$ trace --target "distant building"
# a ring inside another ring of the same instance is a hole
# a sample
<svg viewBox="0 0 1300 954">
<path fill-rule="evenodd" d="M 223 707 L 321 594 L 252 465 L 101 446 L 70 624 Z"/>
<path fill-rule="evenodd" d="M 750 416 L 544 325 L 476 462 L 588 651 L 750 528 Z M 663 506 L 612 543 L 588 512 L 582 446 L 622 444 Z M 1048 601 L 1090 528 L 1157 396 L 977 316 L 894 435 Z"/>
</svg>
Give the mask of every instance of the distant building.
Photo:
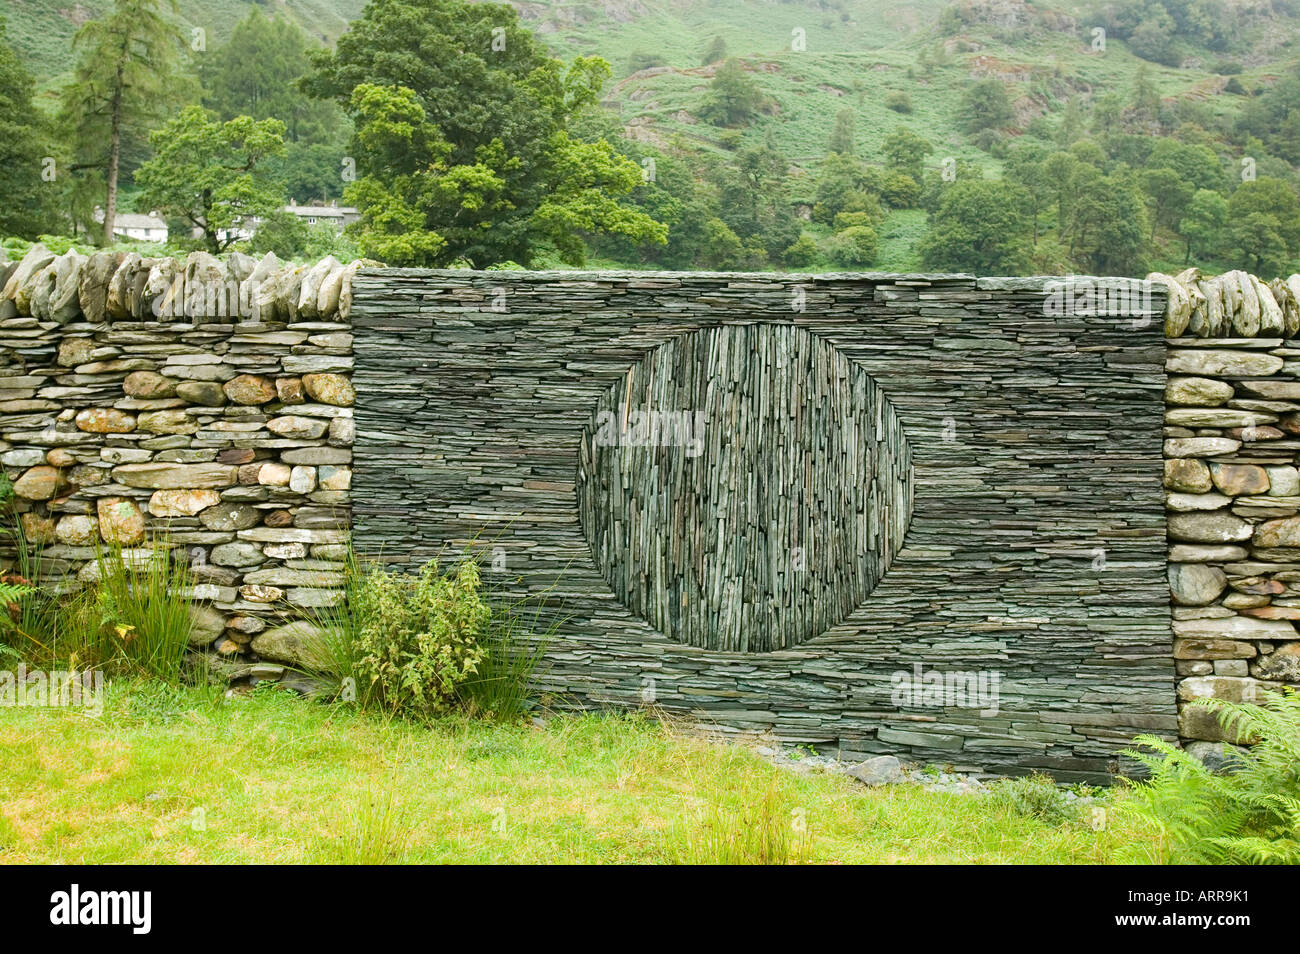
<svg viewBox="0 0 1300 954">
<path fill-rule="evenodd" d="M 284 209 L 305 220 L 308 225 L 314 225 L 320 223 L 329 223 L 340 230 L 360 219 L 359 211 L 354 207 L 344 207 L 338 206 L 336 201 L 332 201 L 327 205 L 322 204 L 300 205 L 296 204 L 296 200 L 292 200 Z"/>
<path fill-rule="evenodd" d="M 327 204 L 298 205 L 294 199 L 282 209 L 299 218 L 309 226 L 320 224 L 329 224 L 340 232 L 348 225 L 359 220 L 360 214 L 355 207 L 338 206 L 336 200 Z M 218 236 L 223 243 L 233 238 L 239 241 L 248 240 L 254 235 L 262 217 L 254 217 L 246 221 L 240 220 L 232 228 L 219 230 Z"/>
<path fill-rule="evenodd" d="M 115 236 L 131 240 L 159 243 L 167 243 L 169 231 L 167 224 L 156 210 L 146 214 L 117 212 L 114 217 L 113 230 Z M 104 219 L 103 209 L 96 209 L 94 215 L 95 221 L 102 223 Z"/>
</svg>

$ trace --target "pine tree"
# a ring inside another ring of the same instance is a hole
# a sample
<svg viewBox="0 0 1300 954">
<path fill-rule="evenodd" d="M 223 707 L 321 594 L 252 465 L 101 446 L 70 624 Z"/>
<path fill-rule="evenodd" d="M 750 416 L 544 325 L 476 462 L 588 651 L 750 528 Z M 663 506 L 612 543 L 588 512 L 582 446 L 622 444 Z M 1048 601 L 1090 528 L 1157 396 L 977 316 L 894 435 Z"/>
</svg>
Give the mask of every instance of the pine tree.
<svg viewBox="0 0 1300 954">
<path fill-rule="evenodd" d="M 103 19 L 87 21 L 77 33 L 73 48 L 80 51 L 72 82 L 63 90 L 63 115 L 76 155 L 77 168 L 102 170 L 106 187 L 103 228 L 104 244 L 112 244 L 122 158 L 127 145 L 143 148 L 149 128 L 165 117 L 190 88 L 179 75 L 180 35 L 158 6 L 161 0 L 114 0 L 113 8 Z M 166 0 L 172 11 L 176 11 L 175 0 Z"/>
</svg>

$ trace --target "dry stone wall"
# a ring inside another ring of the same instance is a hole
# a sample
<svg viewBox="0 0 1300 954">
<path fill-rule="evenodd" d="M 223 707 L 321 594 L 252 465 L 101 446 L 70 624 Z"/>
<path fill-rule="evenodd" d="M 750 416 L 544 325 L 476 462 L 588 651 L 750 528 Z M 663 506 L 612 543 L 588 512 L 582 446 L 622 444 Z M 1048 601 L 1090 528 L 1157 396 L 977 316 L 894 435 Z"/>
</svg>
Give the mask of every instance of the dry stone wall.
<svg viewBox="0 0 1300 954">
<path fill-rule="evenodd" d="M 1167 495 L 1170 581 L 1181 734 L 1195 749 L 1225 739 L 1222 727 L 1209 711 L 1187 705 L 1202 696 L 1242 702 L 1256 699 L 1260 689 L 1300 684 L 1300 546 L 1300 344 L 1299 274 L 1267 282 L 1239 271 L 1209 278 L 1191 269 L 1175 277 L 1152 276 L 1170 289 L 1165 331 L 1168 336 L 1165 437 L 1165 483 Z"/>
<path fill-rule="evenodd" d="M 45 580 L 69 588 L 94 578 L 96 547 L 117 542 L 133 560 L 160 543 L 193 568 L 194 647 L 212 653 L 232 676 L 292 679 L 311 628 L 301 617 L 338 600 L 355 499 L 363 548 L 409 564 L 464 546 L 481 547 L 489 575 L 543 599 L 563 621 L 543 688 L 576 705 L 655 704 L 856 753 L 899 752 L 986 767 L 1099 777 L 1133 732 L 1154 730 L 1205 747 L 1224 736 L 1195 698 L 1254 699 L 1260 689 L 1300 683 L 1300 276 L 1266 282 L 1245 273 L 1152 275 L 1136 297 L 1097 298 L 1093 280 L 977 280 L 968 276 L 767 276 L 379 271 L 329 260 L 309 265 L 196 253 L 183 261 L 114 253 L 54 255 L 38 244 L 19 262 L 0 262 L 0 458 L 26 538 L 41 545 Z M 919 664 L 941 672 L 998 671 L 1003 680 L 998 712 L 898 699 L 891 678 Z M 869 556 L 858 572 L 816 535 L 826 523 L 842 527 L 836 540 Z M 650 405 L 698 410 L 702 417 L 631 418 Z M 776 430 L 783 438 L 757 457 L 751 438 Z M 1164 331 L 1131 316 L 1164 309 Z M 362 337 L 354 392 L 353 319 Z M 358 484 L 353 486 L 353 441 L 360 425 Z M 805 561 L 796 578 L 774 553 Z M 681 542 L 713 533 L 697 551 Z"/>
<path fill-rule="evenodd" d="M 305 612 L 337 601 L 350 520 L 353 413 L 350 278 L 358 269 L 330 259 L 309 267 L 233 255 L 222 261 L 199 252 L 180 262 L 114 254 L 53 256 L 38 245 L 21 261 L 0 266 L 0 462 L 10 480 L 25 536 L 40 548 L 44 578 L 70 586 L 94 578 L 96 547 L 120 543 L 129 559 L 143 558 L 151 545 L 164 545 L 193 569 L 194 646 L 230 659 L 230 671 L 277 679 L 284 663 L 300 662 Z"/>
</svg>

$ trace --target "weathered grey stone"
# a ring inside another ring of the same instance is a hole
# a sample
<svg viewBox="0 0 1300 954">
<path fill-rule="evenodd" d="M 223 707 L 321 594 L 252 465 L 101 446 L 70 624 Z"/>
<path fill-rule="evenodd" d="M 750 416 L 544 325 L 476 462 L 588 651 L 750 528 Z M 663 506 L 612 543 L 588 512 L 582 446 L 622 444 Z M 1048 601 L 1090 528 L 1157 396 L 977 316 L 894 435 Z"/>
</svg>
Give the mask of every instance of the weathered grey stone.
<svg viewBox="0 0 1300 954">
<path fill-rule="evenodd" d="M 1265 468 L 1269 478 L 1270 484 L 1269 495 L 1279 497 L 1300 496 L 1300 472 L 1294 466 L 1275 466 Z"/>
<path fill-rule="evenodd" d="M 1289 683 L 1300 683 L 1300 642 L 1291 642 L 1279 646 L 1274 652 L 1261 656 L 1252 669 L 1255 675 L 1263 679 Z"/>
<path fill-rule="evenodd" d="M 1271 423 L 1277 420 L 1277 416 L 1261 412 L 1228 409 L 1228 408 L 1207 409 L 1195 408 L 1173 408 L 1166 411 L 1165 420 L 1167 424 L 1188 427 L 1225 428 L 1248 428 Z"/>
<path fill-rule="evenodd" d="M 1269 354 L 1228 350 L 1200 349 L 1170 350 L 1166 362 L 1166 370 L 1172 374 L 1185 374 L 1199 376 L 1236 378 L 1241 377 L 1269 377 L 1282 369 L 1282 359 Z"/>
<path fill-rule="evenodd" d="M 198 422 L 185 411 L 177 409 L 165 410 L 141 413 L 138 419 L 138 425 L 141 430 L 156 434 L 193 434 L 199 430 Z"/>
<path fill-rule="evenodd" d="M 285 463 L 296 465 L 315 465 L 332 464 L 336 465 L 350 463 L 352 459 L 351 449 L 323 446 L 315 446 L 289 449 L 282 452 L 281 457 Z"/>
<path fill-rule="evenodd" d="M 219 489 L 235 485 L 238 478 L 237 467 L 213 463 L 187 464 L 152 463 L 123 464 L 113 469 L 113 479 L 130 487 L 156 489 L 171 489 L 175 488 L 202 489 L 208 488 Z"/>
<path fill-rule="evenodd" d="M 4 288 L 2 298 L 14 303 L 14 309 L 18 315 L 31 315 L 30 298 L 32 281 L 38 273 L 44 270 L 55 258 L 54 254 L 48 250 L 43 243 L 38 242 L 31 246 L 7 281 Z"/>
<path fill-rule="evenodd" d="M 285 596 L 284 590 L 272 585 L 247 583 L 240 587 L 239 592 L 241 598 L 249 602 L 266 603 L 274 603 L 283 600 Z"/>
<path fill-rule="evenodd" d="M 1170 562 L 1216 562 L 1220 563 L 1245 559 L 1249 552 L 1245 548 L 1223 545 L 1175 544 L 1170 547 L 1168 558 Z"/>
<path fill-rule="evenodd" d="M 289 487 L 292 476 L 292 468 L 287 465 L 276 462 L 268 462 L 257 466 L 257 480 L 261 485 Z"/>
<path fill-rule="evenodd" d="M 232 403 L 248 406 L 262 405 L 273 400 L 277 397 L 275 386 L 271 380 L 260 375 L 240 374 L 228 381 L 223 385 L 225 394 Z"/>
<path fill-rule="evenodd" d="M 1232 385 L 1222 381 L 1206 378 L 1170 378 L 1166 384 L 1166 400 L 1167 404 L 1206 407 L 1218 407 L 1233 397 L 1234 389 Z"/>
<path fill-rule="evenodd" d="M 1210 771 L 1219 774 L 1229 771 L 1241 763 L 1240 754 L 1242 750 L 1238 747 L 1224 742 L 1192 741 L 1183 746 L 1186 752 L 1196 758 Z"/>
<path fill-rule="evenodd" d="M 1300 516 L 1269 520 L 1259 525 L 1254 532 L 1254 545 L 1258 547 L 1281 548 L 1300 547 Z"/>
<path fill-rule="evenodd" d="M 905 781 L 905 776 L 898 758 L 891 755 L 884 755 L 869 759 L 854 766 L 847 771 L 849 775 L 865 785 L 873 786 L 896 784 Z"/>
<path fill-rule="evenodd" d="M 296 466 L 292 468 L 289 484 L 290 490 L 302 494 L 310 493 L 316 486 L 316 468 L 309 466 Z"/>
<path fill-rule="evenodd" d="M 1208 511 L 1221 509 L 1232 503 L 1231 498 L 1222 494 L 1212 493 L 1171 493 L 1166 495 L 1166 506 L 1168 510 L 1178 512 Z"/>
<path fill-rule="evenodd" d="M 87 258 L 83 266 L 78 294 L 79 309 L 87 322 L 96 323 L 104 321 L 107 316 L 107 303 L 110 281 L 119 264 L 125 259 L 123 253 L 103 251 L 94 253 Z"/>
<path fill-rule="evenodd" d="M 1190 606 L 1206 605 L 1217 599 L 1227 585 L 1226 575 L 1219 568 L 1197 563 L 1171 564 L 1168 568 L 1168 575 L 1172 597 L 1175 603 Z"/>
<path fill-rule="evenodd" d="M 1228 512 L 1208 512 L 1176 513 L 1168 516 L 1167 528 L 1170 539 L 1189 542 L 1210 543 L 1229 543 L 1250 540 L 1254 528 L 1250 523 Z"/>
<path fill-rule="evenodd" d="M 13 492 L 16 496 L 30 500 L 48 500 L 54 497 L 67 486 L 66 479 L 58 468 L 45 465 L 38 465 L 27 470 L 13 485 Z"/>
<path fill-rule="evenodd" d="M 132 397 L 147 399 L 155 399 L 173 397 L 177 392 L 177 382 L 173 379 L 152 371 L 143 370 L 131 372 L 123 382 L 124 393 Z"/>
<path fill-rule="evenodd" d="M 1192 677 L 1181 680 L 1178 686 L 1179 700 L 1188 701 L 1204 698 L 1211 698 L 1236 703 L 1259 701 L 1259 682 L 1251 678 L 1242 678 L 1213 675 Z"/>
<path fill-rule="evenodd" d="M 323 659 L 323 635 L 317 627 L 305 621 L 296 621 L 260 633 L 252 639 L 251 648 L 259 656 L 296 666 L 310 668 L 320 664 Z"/>
<path fill-rule="evenodd" d="M 1246 464 L 1227 464 L 1215 461 L 1209 465 L 1213 483 L 1222 492 L 1231 496 L 1268 493 L 1269 485 L 1268 475 L 1262 466 Z"/>
<path fill-rule="evenodd" d="M 96 519 L 85 515 L 75 514 L 61 517 L 55 529 L 55 534 L 59 542 L 70 546 L 85 547 L 94 546 L 98 539 L 98 523 Z"/>
<path fill-rule="evenodd" d="M 199 515 L 200 520 L 207 529 L 218 531 L 228 531 L 243 530 L 257 525 L 261 519 L 261 512 L 252 506 L 240 503 L 223 503 L 204 510 Z"/>
<path fill-rule="evenodd" d="M 322 403 L 339 406 L 352 406 L 355 401 L 355 391 L 349 379 L 343 375 L 334 373 L 304 374 L 302 381 L 304 389 L 311 398 Z"/>
<path fill-rule="evenodd" d="M 301 379 L 297 377 L 276 378 L 275 384 L 279 401 L 284 404 L 303 404 L 305 400 Z"/>
<path fill-rule="evenodd" d="M 145 518 L 134 501 L 127 498 L 113 497 L 104 497 L 96 501 L 99 528 L 102 538 L 107 542 L 127 546 L 135 545 L 143 542 L 145 538 Z"/>
<path fill-rule="evenodd" d="M 136 429 L 137 419 L 132 415 L 113 408 L 89 408 L 79 412 L 75 420 L 76 426 L 83 431 L 93 433 L 128 433 Z"/>
<path fill-rule="evenodd" d="M 1172 625 L 1175 636 L 1187 639 L 1220 640 L 1293 640 L 1297 638 L 1297 631 L 1291 623 L 1284 621 L 1258 620 L 1240 616 L 1224 619 L 1214 619 L 1175 621 Z M 1176 658 L 1198 658 L 1193 656 L 1180 656 L 1176 653 Z M 1255 655 L 1252 649 L 1248 656 Z"/>
<path fill-rule="evenodd" d="M 211 644 L 222 635 L 225 628 L 225 616 L 219 611 L 209 606 L 191 603 L 189 607 L 189 613 L 192 625 L 189 641 L 191 647 L 203 647 Z"/>
<path fill-rule="evenodd" d="M 266 558 L 261 549 L 252 544 L 243 542 L 234 542 L 216 546 L 212 551 L 210 556 L 211 562 L 223 566 L 243 567 L 255 565 L 265 562 Z"/>
<path fill-rule="evenodd" d="M 271 432 L 286 438 L 298 440 L 307 440 L 319 438 L 323 435 L 329 426 L 328 422 L 312 418 L 297 416 L 283 416 L 270 419 L 266 425 Z"/>
<path fill-rule="evenodd" d="M 221 385 L 215 382 L 205 381 L 186 381 L 176 385 L 176 392 L 177 396 L 192 404 L 210 407 L 219 407 L 227 403 L 226 395 Z"/>
<path fill-rule="evenodd" d="M 58 538 L 54 521 L 50 517 L 34 512 L 20 514 L 19 520 L 26 543 L 40 545 L 52 543 Z"/>
<path fill-rule="evenodd" d="M 1234 439 L 1211 437 L 1184 437 L 1164 440 L 1164 453 L 1166 458 L 1187 458 L 1219 456 L 1235 452 L 1240 449 L 1242 442 Z"/>
<path fill-rule="evenodd" d="M 244 578 L 246 583 L 279 586 L 333 587 L 342 586 L 344 581 L 343 573 L 334 571 L 323 571 L 301 570 L 284 567 L 273 567 L 247 573 Z"/>
<path fill-rule="evenodd" d="M 346 491 L 350 488 L 352 476 L 352 469 L 345 467 L 338 467 L 331 465 L 323 465 L 318 468 L 318 485 L 321 489 Z"/>
</svg>

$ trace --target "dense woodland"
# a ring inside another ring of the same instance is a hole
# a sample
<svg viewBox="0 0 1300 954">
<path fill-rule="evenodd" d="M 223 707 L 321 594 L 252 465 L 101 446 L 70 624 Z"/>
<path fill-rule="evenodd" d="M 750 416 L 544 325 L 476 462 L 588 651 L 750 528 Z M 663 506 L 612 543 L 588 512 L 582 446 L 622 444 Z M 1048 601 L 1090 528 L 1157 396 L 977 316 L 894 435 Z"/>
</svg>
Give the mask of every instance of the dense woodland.
<svg viewBox="0 0 1300 954">
<path fill-rule="evenodd" d="M 1131 275 L 1195 264 L 1215 271 L 1229 264 L 1268 275 L 1300 269 L 1300 69 L 1292 46 L 1293 10 L 1279 2 L 1263 8 L 1216 0 L 1126 0 L 1097 8 L 1098 29 L 1024 4 L 953 3 L 909 36 L 906 62 L 887 85 L 852 69 L 817 155 L 781 135 L 799 107 L 769 85 L 768 58 L 737 52 L 722 34 L 699 37 L 694 63 L 670 63 L 661 54 L 559 56 L 510 6 L 454 0 L 373 0 L 333 45 L 318 44 L 291 18 L 253 6 L 220 43 L 198 43 L 165 0 L 115 0 L 78 29 L 62 80 L 38 85 L 28 64 L 0 30 L 0 233 L 12 252 L 42 235 L 52 247 L 108 241 L 104 213 L 160 211 L 171 227 L 171 249 L 274 251 L 283 257 L 366 256 L 393 264 L 487 268 L 597 265 L 640 268 L 844 270 L 917 268 L 1003 274 L 1072 272 Z M 631 136 L 612 87 L 668 74 L 691 78 L 690 136 L 668 128 L 653 137 Z M 289 199 L 355 205 L 362 219 L 342 234 L 282 211 Z M 1084 87 L 1056 49 L 1131 66 Z M 993 43 L 1024 50 L 1036 65 L 1017 74 L 988 66 Z M 891 121 L 860 128 L 862 115 L 884 108 Z M 229 229 L 256 218 L 261 223 L 251 240 Z M 1179 74 L 1191 63 L 1199 82 L 1179 90 Z M 1258 53 L 1260 31 L 1274 37 L 1265 59 Z M 838 6 L 804 4 L 833 19 Z M 931 90 L 953 89 L 937 110 Z"/>
</svg>

